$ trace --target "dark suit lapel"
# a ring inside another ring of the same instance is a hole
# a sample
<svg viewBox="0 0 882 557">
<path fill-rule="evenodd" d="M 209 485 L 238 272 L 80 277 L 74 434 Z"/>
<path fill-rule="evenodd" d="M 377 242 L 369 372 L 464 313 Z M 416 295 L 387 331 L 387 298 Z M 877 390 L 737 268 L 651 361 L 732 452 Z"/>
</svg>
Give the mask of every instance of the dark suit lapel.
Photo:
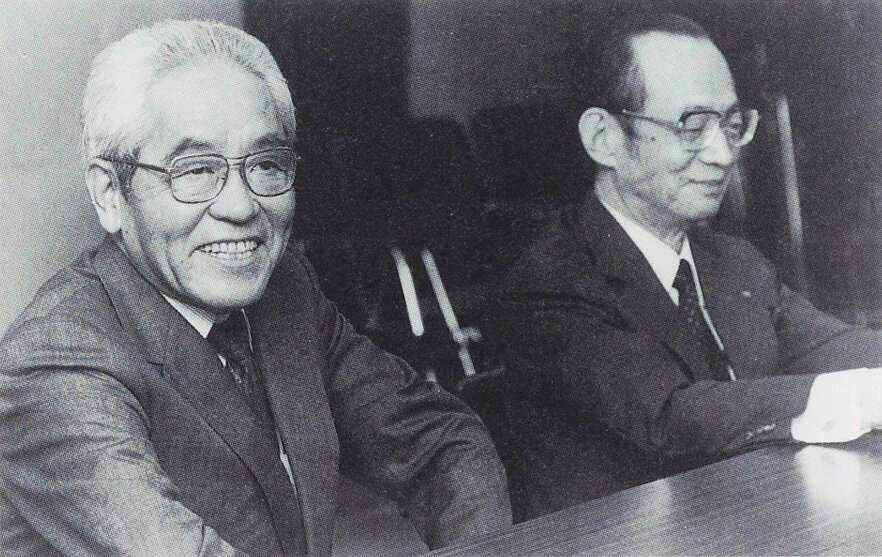
<svg viewBox="0 0 882 557">
<path fill-rule="evenodd" d="M 185 322 L 177 332 L 176 349 L 171 353 L 164 369 L 169 379 L 205 420 L 243 461 L 259 483 L 269 504 L 277 535 L 287 554 L 299 554 L 298 547 L 301 530 L 296 496 L 281 463 L 277 440 L 266 434 L 243 395 L 237 389 L 230 374 L 224 370 L 215 352 L 201 336 Z"/>
<path fill-rule="evenodd" d="M 707 363 L 690 335 L 687 324 L 681 320 L 677 308 L 660 282 L 646 259 L 624 230 L 593 194 L 578 211 L 579 227 L 584 233 L 584 248 L 594 255 L 597 268 L 608 277 L 618 295 L 618 308 L 622 316 L 636 329 L 644 332 L 661 341 L 685 363 L 686 371 L 695 379 L 708 375 Z"/>
<path fill-rule="evenodd" d="M 281 265 L 261 301 L 249 310 L 254 334 L 255 351 L 263 371 L 267 393 L 275 417 L 277 429 L 288 456 L 297 487 L 309 553 L 325 553 L 333 533 L 329 529 L 336 506 L 337 476 L 339 449 L 335 427 L 323 381 L 323 371 L 326 365 L 325 348 L 317 329 L 318 309 L 307 296 L 314 291 L 305 273 L 296 273 Z"/>
<path fill-rule="evenodd" d="M 213 348 L 132 266 L 127 258 L 111 240 L 107 239 L 96 254 L 95 267 L 124 326 L 144 348 L 150 362 L 161 365 L 162 373 L 170 382 L 238 456 L 254 475 L 270 502 L 281 542 L 291 548 L 293 542 L 285 543 L 286 532 L 291 532 L 290 525 L 284 524 L 291 510 L 278 508 L 281 493 L 293 502 L 294 494 L 280 464 L 276 441 L 264 433 L 243 395 L 237 391 L 232 378 L 224 370 Z"/>
<path fill-rule="evenodd" d="M 741 259 L 734 254 L 718 253 L 701 234 L 694 234 L 690 236 L 692 251 L 708 311 L 729 357 L 736 376 L 742 378 L 767 374 L 766 368 L 756 363 L 768 361 L 761 355 L 768 354 L 770 359 L 777 351 L 774 335 L 757 335 L 758 325 L 769 322 L 769 310 L 761 305 L 757 299 L 760 293 L 752 291 L 751 283 L 745 278 L 752 276 L 750 269 L 741 268 L 731 262 Z"/>
</svg>

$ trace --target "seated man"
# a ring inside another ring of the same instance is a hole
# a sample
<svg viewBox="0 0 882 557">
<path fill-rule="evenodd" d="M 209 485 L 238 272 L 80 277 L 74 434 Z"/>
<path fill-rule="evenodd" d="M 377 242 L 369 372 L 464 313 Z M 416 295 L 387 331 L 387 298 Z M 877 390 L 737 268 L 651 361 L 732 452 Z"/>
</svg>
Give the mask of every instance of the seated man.
<svg viewBox="0 0 882 557">
<path fill-rule="evenodd" d="M 577 126 L 585 149 L 598 168 L 593 189 L 580 204 L 558 214 L 512 268 L 499 294 L 512 405 L 511 420 L 518 449 L 509 468 L 516 519 L 538 515 L 664 476 L 769 442 L 834 442 L 854 439 L 882 422 L 882 375 L 875 370 L 851 369 L 882 364 L 882 333 L 851 327 L 823 313 L 781 282 L 772 264 L 745 241 L 697 226 L 717 213 L 741 150 L 753 137 L 759 114 L 740 105 L 726 60 L 701 27 L 681 16 L 659 15 L 632 19 L 611 30 L 588 82 L 597 105 L 583 112 Z"/>
<path fill-rule="evenodd" d="M 316 276 L 304 258 L 287 246 L 295 208 L 294 106 L 286 83 L 266 46 L 242 31 L 217 23 L 168 21 L 135 32 L 108 47 L 95 59 L 85 92 L 83 117 L 87 188 L 107 237 L 45 284 L 0 344 L 0 545 L 4 556 L 23 555 L 330 555 L 339 466 L 349 468 L 373 485 L 396 495 L 430 548 L 505 527 L 511 520 L 504 472 L 481 421 L 457 399 L 420 379 L 408 365 L 362 338 L 317 289 Z"/>
</svg>

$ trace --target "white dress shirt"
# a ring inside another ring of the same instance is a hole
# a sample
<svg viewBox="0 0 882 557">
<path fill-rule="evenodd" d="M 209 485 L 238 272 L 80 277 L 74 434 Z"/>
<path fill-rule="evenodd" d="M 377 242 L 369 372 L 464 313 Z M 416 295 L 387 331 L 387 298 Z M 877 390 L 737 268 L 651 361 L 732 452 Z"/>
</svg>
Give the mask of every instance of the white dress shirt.
<svg viewBox="0 0 882 557">
<path fill-rule="evenodd" d="M 196 329 L 203 338 L 207 337 L 214 323 L 218 321 L 219 317 L 205 310 L 195 307 L 162 294 L 163 298 L 192 326 Z"/>
<path fill-rule="evenodd" d="M 791 422 L 791 435 L 795 440 L 810 443 L 843 442 L 853 440 L 873 429 L 882 426 L 882 411 L 877 404 L 866 405 L 866 392 L 882 392 L 882 371 L 878 368 L 861 368 L 820 374 L 813 382 L 805 411 Z M 600 200 L 603 205 L 624 230 L 646 259 L 656 276 L 675 304 L 679 305 L 679 294 L 673 284 L 681 259 L 686 259 L 691 264 L 700 306 L 705 307 L 701 285 L 691 251 L 688 236 L 685 237 L 679 254 L 639 224 Z M 706 312 L 704 316 L 713 330 L 713 325 Z"/>
<path fill-rule="evenodd" d="M 681 259 L 685 259 L 690 263 L 700 305 L 704 306 L 703 294 L 690 246 L 688 236 L 684 237 L 680 253 L 675 252 L 672 248 L 633 220 L 601 201 L 603 205 L 625 231 L 632 241 L 643 255 L 675 305 L 679 305 L 679 292 L 673 285 Z"/>
</svg>

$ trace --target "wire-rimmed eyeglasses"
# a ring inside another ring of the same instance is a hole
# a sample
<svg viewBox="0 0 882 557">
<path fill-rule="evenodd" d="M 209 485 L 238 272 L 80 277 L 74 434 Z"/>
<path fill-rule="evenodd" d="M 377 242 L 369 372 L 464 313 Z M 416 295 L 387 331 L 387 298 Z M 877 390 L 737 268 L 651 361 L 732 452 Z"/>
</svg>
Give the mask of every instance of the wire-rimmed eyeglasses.
<svg viewBox="0 0 882 557">
<path fill-rule="evenodd" d="M 175 158 L 168 167 L 161 167 L 126 158 L 99 157 L 109 162 L 125 164 L 163 174 L 174 198 L 181 203 L 197 203 L 210 201 L 219 195 L 225 184 L 231 169 L 238 166 L 241 178 L 253 194 L 264 197 L 278 196 L 291 190 L 294 182 L 297 158 L 291 148 L 274 148 L 250 153 L 241 157 L 228 158 L 215 154 L 187 155 Z"/>
<path fill-rule="evenodd" d="M 685 112 L 676 123 L 623 109 L 619 113 L 624 116 L 644 120 L 663 127 L 677 134 L 685 150 L 695 152 L 700 151 L 710 146 L 716 138 L 718 133 L 722 131 L 731 148 L 741 147 L 749 143 L 753 138 L 756 131 L 760 115 L 756 109 L 738 109 L 725 114 L 708 110 Z"/>
</svg>

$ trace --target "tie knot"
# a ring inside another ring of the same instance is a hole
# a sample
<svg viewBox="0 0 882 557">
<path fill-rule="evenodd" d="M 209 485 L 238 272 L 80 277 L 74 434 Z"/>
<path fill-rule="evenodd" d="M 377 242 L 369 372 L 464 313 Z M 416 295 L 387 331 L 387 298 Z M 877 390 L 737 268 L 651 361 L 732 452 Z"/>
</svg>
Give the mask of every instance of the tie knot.
<svg viewBox="0 0 882 557">
<path fill-rule="evenodd" d="M 689 292 L 693 291 L 695 287 L 692 271 L 692 267 L 688 260 L 681 258 L 677 273 L 674 280 L 673 286 L 680 294 L 682 296 Z"/>
<path fill-rule="evenodd" d="M 241 362 L 252 355 L 247 320 L 243 311 L 232 311 L 226 320 L 214 324 L 206 338 L 218 352 L 226 358 Z"/>
</svg>

